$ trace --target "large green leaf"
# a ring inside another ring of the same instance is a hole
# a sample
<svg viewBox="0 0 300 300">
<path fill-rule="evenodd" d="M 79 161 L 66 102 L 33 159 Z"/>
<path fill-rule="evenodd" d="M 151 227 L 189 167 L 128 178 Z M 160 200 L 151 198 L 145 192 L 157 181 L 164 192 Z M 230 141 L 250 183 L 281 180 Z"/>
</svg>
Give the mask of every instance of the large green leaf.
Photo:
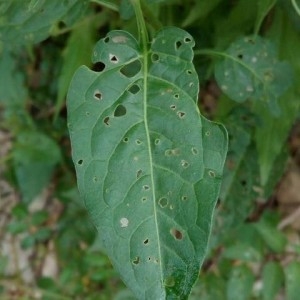
<svg viewBox="0 0 300 300">
<path fill-rule="evenodd" d="M 97 43 L 93 55 L 93 61 L 101 71 L 95 73 L 84 66 L 80 67 L 73 78 L 67 97 L 68 111 L 68 123 L 72 145 L 72 154 L 76 169 L 79 189 L 95 225 L 100 232 L 104 246 L 113 263 L 125 282 L 134 292 L 138 299 L 186 299 L 198 275 L 199 269 L 204 257 L 210 232 L 212 214 L 219 191 L 227 146 L 226 132 L 223 127 L 210 122 L 201 117 L 196 104 L 198 92 L 198 78 L 192 63 L 194 40 L 186 31 L 175 28 L 167 28 L 160 31 L 153 40 L 149 50 L 142 46 L 128 33 L 123 31 L 113 31 Z"/>
</svg>

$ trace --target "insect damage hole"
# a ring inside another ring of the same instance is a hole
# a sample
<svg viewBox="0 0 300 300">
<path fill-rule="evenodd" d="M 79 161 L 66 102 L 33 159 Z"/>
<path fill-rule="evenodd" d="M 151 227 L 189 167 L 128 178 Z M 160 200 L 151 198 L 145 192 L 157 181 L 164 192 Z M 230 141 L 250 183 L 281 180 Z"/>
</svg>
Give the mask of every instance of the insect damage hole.
<svg viewBox="0 0 300 300">
<path fill-rule="evenodd" d="M 108 116 L 103 119 L 103 123 L 107 126 L 111 125 L 109 124 L 110 120 L 110 119 Z"/>
<path fill-rule="evenodd" d="M 127 112 L 126 107 L 120 104 L 120 105 L 117 106 L 114 112 L 114 116 L 116 117 L 120 117 L 126 115 Z"/>
<path fill-rule="evenodd" d="M 124 228 L 128 227 L 129 223 L 129 220 L 126 218 L 124 217 L 120 219 L 120 225 L 123 229 Z"/>
<path fill-rule="evenodd" d="M 136 257 L 132 260 L 132 262 L 134 265 L 138 265 L 140 263 L 140 259 L 138 256 Z"/>
<path fill-rule="evenodd" d="M 172 228 L 170 231 L 171 235 L 177 240 L 181 240 L 183 239 L 183 235 L 181 231 L 175 228 Z"/>
<path fill-rule="evenodd" d="M 83 160 L 81 159 L 80 158 L 77 162 L 78 165 L 82 165 L 83 164 Z"/>
<path fill-rule="evenodd" d="M 101 72 L 105 69 L 106 65 L 102 62 L 101 61 L 96 63 L 92 66 L 92 70 L 97 72 Z"/>
<path fill-rule="evenodd" d="M 168 204 L 168 199 L 165 197 L 163 197 L 159 199 L 158 202 L 158 203 L 161 208 L 165 208 Z"/>
<path fill-rule="evenodd" d="M 152 62 L 155 62 L 159 61 L 160 58 L 158 54 L 154 53 L 153 53 L 151 57 Z"/>
<path fill-rule="evenodd" d="M 95 90 L 94 95 L 95 100 L 98 100 L 96 101 L 102 100 L 102 94 L 99 90 Z"/>
<path fill-rule="evenodd" d="M 150 186 L 148 185 L 144 185 L 143 188 L 143 190 L 147 191 L 150 190 Z"/>
<path fill-rule="evenodd" d="M 148 245 L 149 243 L 149 239 L 148 238 L 144 240 L 143 243 L 144 245 Z"/>
<path fill-rule="evenodd" d="M 186 113 L 181 111 L 177 112 L 178 117 L 181 119 L 183 119 L 186 115 Z"/>
<path fill-rule="evenodd" d="M 135 95 L 136 94 L 140 91 L 140 87 L 136 84 L 132 85 L 128 90 L 131 94 Z"/>
<path fill-rule="evenodd" d="M 177 50 L 182 46 L 182 42 L 180 41 L 176 41 L 175 46 L 176 50 Z"/>
<path fill-rule="evenodd" d="M 140 178 L 142 174 L 142 170 L 140 168 L 136 173 L 136 177 L 137 179 Z"/>
<path fill-rule="evenodd" d="M 125 76 L 129 78 L 136 76 L 140 71 L 141 69 L 141 62 L 138 60 L 136 60 L 124 66 L 120 69 L 120 73 Z"/>
<path fill-rule="evenodd" d="M 190 164 L 185 160 L 181 160 L 181 166 L 184 168 L 188 168 Z"/>
<path fill-rule="evenodd" d="M 191 38 L 187 37 L 185 37 L 184 40 L 185 43 L 189 43 L 193 40 Z"/>
<path fill-rule="evenodd" d="M 111 54 L 109 54 L 109 58 L 112 63 L 118 63 L 119 60 L 118 59 L 115 55 Z"/>
</svg>

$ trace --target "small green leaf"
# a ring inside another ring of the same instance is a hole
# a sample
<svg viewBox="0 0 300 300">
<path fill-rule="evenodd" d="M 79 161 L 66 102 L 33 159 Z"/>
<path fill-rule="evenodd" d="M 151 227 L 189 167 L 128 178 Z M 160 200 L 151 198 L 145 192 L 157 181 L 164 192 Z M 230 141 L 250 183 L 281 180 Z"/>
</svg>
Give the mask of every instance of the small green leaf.
<svg viewBox="0 0 300 300">
<path fill-rule="evenodd" d="M 289 264 L 284 270 L 285 270 L 285 277 L 286 295 L 286 299 L 289 300 L 297 300 L 299 299 L 300 289 L 300 284 L 299 286 L 300 278 L 300 263 L 295 261 Z"/>
<path fill-rule="evenodd" d="M 263 300 L 273 300 L 279 291 L 283 282 L 283 272 L 282 268 L 279 263 L 275 262 L 268 262 L 264 267 L 262 275 L 263 286 L 262 291 Z"/>
<path fill-rule="evenodd" d="M 26 231 L 28 227 L 27 223 L 22 221 L 11 221 L 7 226 L 7 231 L 14 235 L 17 234 L 21 233 Z"/>
<path fill-rule="evenodd" d="M 18 135 L 13 152 L 14 166 L 17 179 L 25 202 L 30 202 L 45 186 L 50 180 L 54 166 L 60 161 L 61 157 L 59 148 L 55 141 L 42 133 L 24 130 Z"/>
<path fill-rule="evenodd" d="M 284 251 L 287 241 L 285 235 L 281 232 L 275 227 L 270 224 L 267 220 L 263 219 L 253 225 L 264 240 L 268 247 L 275 252 L 279 253 Z"/>
<path fill-rule="evenodd" d="M 246 300 L 250 299 L 250 295 L 251 295 L 255 277 L 254 276 L 250 269 L 245 265 L 239 265 L 241 266 L 236 266 L 232 269 L 229 280 L 228 279 L 227 290 L 227 300 L 235 300 L 237 299 L 242 300 Z"/>
<path fill-rule="evenodd" d="M 100 66 L 102 71 L 94 72 L 83 66 L 79 68 L 74 76 L 67 96 L 68 112 L 68 124 L 72 145 L 72 155 L 76 170 L 79 189 L 94 223 L 100 232 L 106 251 L 125 282 L 139 299 L 156 299 L 187 298 L 196 279 L 205 254 L 211 225 L 212 214 L 219 191 L 227 146 L 227 135 L 223 127 L 208 121 L 201 116 L 196 105 L 198 94 L 198 78 L 192 63 L 194 40 L 187 32 L 176 28 L 167 28 L 158 32 L 149 47 L 145 43 L 141 47 L 129 33 L 122 31 L 113 31 L 97 43 L 94 51 L 93 62 Z"/>
<path fill-rule="evenodd" d="M 27 249 L 32 248 L 35 244 L 36 240 L 35 240 L 34 236 L 30 235 L 27 235 L 26 237 L 21 240 L 21 246 L 23 249 Z"/>
<path fill-rule="evenodd" d="M 249 99 L 259 100 L 268 105 L 271 112 L 275 115 L 279 115 L 279 108 L 276 100 L 286 91 L 291 84 L 293 77 L 290 65 L 286 62 L 282 62 L 278 61 L 275 46 L 269 41 L 258 36 L 255 37 L 244 37 L 239 39 L 232 43 L 225 53 L 219 54 L 225 57 L 215 65 L 215 73 L 216 79 L 223 92 L 232 99 L 238 102 L 243 102 Z"/>
</svg>

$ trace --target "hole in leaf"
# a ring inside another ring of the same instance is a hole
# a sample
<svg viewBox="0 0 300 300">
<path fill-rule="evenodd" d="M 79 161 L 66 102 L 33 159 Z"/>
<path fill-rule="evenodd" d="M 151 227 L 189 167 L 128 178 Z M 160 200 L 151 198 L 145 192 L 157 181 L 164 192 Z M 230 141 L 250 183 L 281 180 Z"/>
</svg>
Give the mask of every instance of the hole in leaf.
<svg viewBox="0 0 300 300">
<path fill-rule="evenodd" d="M 120 105 L 117 106 L 114 112 L 114 116 L 116 117 L 120 117 L 126 115 L 127 110 L 126 110 L 125 106 L 124 106 L 120 104 Z"/>
<path fill-rule="evenodd" d="M 192 75 L 194 73 L 190 70 L 188 70 L 185 72 L 189 75 Z"/>
<path fill-rule="evenodd" d="M 66 23 L 64 21 L 60 20 L 57 25 L 60 30 L 61 28 L 61 30 L 67 27 Z"/>
<path fill-rule="evenodd" d="M 133 77 L 139 73 L 141 69 L 141 62 L 138 60 L 136 60 L 126 65 L 120 69 L 121 74 L 129 78 Z"/>
<path fill-rule="evenodd" d="M 210 177 L 214 178 L 215 176 L 215 172 L 211 170 L 209 170 L 208 173 Z"/>
<path fill-rule="evenodd" d="M 108 116 L 104 118 L 103 121 L 105 125 L 109 126 L 109 124 L 110 118 Z"/>
<path fill-rule="evenodd" d="M 179 99 L 179 94 L 174 94 L 174 98 L 177 99 Z"/>
<path fill-rule="evenodd" d="M 142 175 L 142 171 L 140 168 L 136 173 L 136 177 L 137 179 Z"/>
<path fill-rule="evenodd" d="M 241 53 L 237 55 L 238 58 L 242 60 L 243 58 L 243 53 L 242 55 Z"/>
<path fill-rule="evenodd" d="M 142 144 L 141 140 L 138 139 L 135 141 L 137 145 L 141 145 Z"/>
<path fill-rule="evenodd" d="M 172 287 L 175 286 L 175 281 L 174 277 L 170 276 L 171 277 L 167 277 L 164 281 L 164 285 L 168 287 Z"/>
<path fill-rule="evenodd" d="M 176 104 L 175 106 L 174 104 L 169 107 L 173 110 L 177 109 L 176 108 Z"/>
<path fill-rule="evenodd" d="M 99 90 L 95 90 L 94 94 L 94 98 L 97 100 L 102 100 L 102 94 Z"/>
<path fill-rule="evenodd" d="M 187 37 L 185 37 L 184 40 L 185 43 L 190 43 L 192 41 L 191 38 Z"/>
<path fill-rule="evenodd" d="M 92 66 L 92 70 L 98 72 L 102 72 L 105 68 L 105 64 L 102 62 L 98 62 L 96 63 Z"/>
<path fill-rule="evenodd" d="M 134 265 L 138 265 L 140 262 L 140 258 L 139 257 L 135 257 L 132 261 L 132 262 Z"/>
<path fill-rule="evenodd" d="M 205 134 L 206 136 L 210 136 L 210 131 L 206 131 Z"/>
<path fill-rule="evenodd" d="M 109 58 L 112 63 L 117 63 L 118 62 L 118 58 L 114 55 L 113 54 L 109 54 Z"/>
<path fill-rule="evenodd" d="M 160 207 L 165 208 L 168 204 L 168 199 L 165 197 L 160 198 L 158 201 L 158 205 L 159 203 Z"/>
<path fill-rule="evenodd" d="M 104 40 L 105 43 L 108 43 L 110 39 L 109 37 L 105 37 Z"/>
<path fill-rule="evenodd" d="M 177 41 L 175 45 L 177 51 L 182 45 L 182 42 L 181 41 Z"/>
<path fill-rule="evenodd" d="M 193 146 L 191 150 L 193 155 L 197 155 L 198 153 L 198 149 L 194 147 Z"/>
<path fill-rule="evenodd" d="M 179 148 L 175 148 L 173 149 L 168 149 L 165 151 L 165 155 L 168 156 L 178 156 L 180 154 L 180 150 Z"/>
<path fill-rule="evenodd" d="M 186 115 L 185 112 L 183 112 L 179 111 L 178 113 L 177 111 L 177 116 L 178 114 L 179 118 L 183 119 L 185 116 Z"/>
<path fill-rule="evenodd" d="M 128 137 L 124 137 L 123 140 L 123 142 L 127 143 L 129 141 Z"/>
<path fill-rule="evenodd" d="M 177 240 L 181 240 L 183 239 L 183 235 L 182 232 L 177 229 L 173 228 L 170 230 L 171 235 Z"/>
<path fill-rule="evenodd" d="M 161 139 L 155 139 L 155 143 L 154 141 L 155 145 L 159 145 L 161 141 L 159 140 Z"/>
<path fill-rule="evenodd" d="M 156 62 L 159 61 L 160 58 L 158 54 L 154 53 L 153 53 L 151 57 L 152 61 L 152 62 Z"/>
<path fill-rule="evenodd" d="M 188 199 L 189 198 L 185 195 L 181 197 L 182 201 L 187 201 Z"/>
<path fill-rule="evenodd" d="M 79 165 L 82 165 L 83 164 L 83 160 L 81 159 L 77 161 L 78 166 Z"/>
<path fill-rule="evenodd" d="M 140 91 L 140 87 L 136 84 L 135 84 L 131 86 L 128 90 L 131 94 L 136 94 Z"/>
<path fill-rule="evenodd" d="M 149 239 L 145 239 L 143 242 L 144 245 L 147 245 L 149 243 Z"/>
<path fill-rule="evenodd" d="M 148 185 L 144 185 L 143 188 L 143 190 L 147 191 L 150 190 L 150 186 Z"/>
<path fill-rule="evenodd" d="M 144 202 L 148 201 L 147 200 L 147 197 L 142 197 L 141 201 Z"/>
<path fill-rule="evenodd" d="M 93 178 L 93 182 L 97 182 L 98 180 L 98 179 L 95 175 Z"/>
<path fill-rule="evenodd" d="M 181 160 L 181 166 L 184 168 L 188 168 L 190 164 L 186 161 L 185 160 Z"/>
<path fill-rule="evenodd" d="M 120 219 L 120 225 L 123 229 L 124 228 L 128 227 L 129 223 L 129 220 L 126 218 L 124 217 Z"/>
</svg>

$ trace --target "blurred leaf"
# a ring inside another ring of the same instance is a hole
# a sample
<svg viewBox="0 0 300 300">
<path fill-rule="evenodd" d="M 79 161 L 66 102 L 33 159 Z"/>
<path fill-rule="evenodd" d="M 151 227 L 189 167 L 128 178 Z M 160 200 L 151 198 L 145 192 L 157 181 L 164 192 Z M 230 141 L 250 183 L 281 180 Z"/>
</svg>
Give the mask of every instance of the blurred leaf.
<svg viewBox="0 0 300 300">
<path fill-rule="evenodd" d="M 280 111 L 277 102 L 278 98 L 286 91 L 291 84 L 293 77 L 290 65 L 286 62 L 279 62 L 277 58 L 276 48 L 271 42 L 258 36 L 254 37 L 246 37 L 240 38 L 230 45 L 226 52 L 220 54 L 224 59 L 216 63 L 215 68 L 215 77 L 222 91 L 232 99 L 238 102 L 243 102 L 249 99 L 259 100 L 267 105 L 273 115 L 278 115 Z"/>
<path fill-rule="evenodd" d="M 89 1 L 75 0 L 62 1 L 58 0 L 44 1 L 46 0 L 32 2 L 31 0 L 25 0 L 21 1 L 17 0 L 12 0 L 8 1 L 0 1 L 0 40 L 4 41 L 6 45 L 12 46 L 15 45 L 33 43 L 39 42 L 47 38 L 50 34 L 51 27 L 60 22 L 65 25 L 68 26 L 72 25 L 86 10 Z"/>
<path fill-rule="evenodd" d="M 188 33 L 175 27 L 169 27 L 158 32 L 146 55 L 139 46 L 138 42 L 126 31 L 113 31 L 96 44 L 93 60 L 106 66 L 102 72 L 93 72 L 84 66 L 79 68 L 73 78 L 68 95 L 68 124 L 72 143 L 73 159 L 76 168 L 79 189 L 93 220 L 103 239 L 108 255 L 126 283 L 134 292 L 138 298 L 187 297 L 193 284 L 197 278 L 200 264 L 203 260 L 210 230 L 211 217 L 219 189 L 227 145 L 226 132 L 222 127 L 201 117 L 196 104 L 198 92 L 198 79 L 192 63 L 194 40 Z M 125 162 L 120 169 L 120 161 Z"/>
<path fill-rule="evenodd" d="M 38 230 L 31 236 L 38 242 L 42 242 L 46 241 L 51 237 L 52 231 L 48 228 L 42 228 Z"/>
<path fill-rule="evenodd" d="M 269 177 L 271 176 L 273 165 L 278 163 L 278 158 L 287 139 L 290 129 L 299 115 L 300 101 L 298 101 L 300 94 L 300 89 L 298 84 L 297 84 L 279 99 L 279 106 L 281 111 L 281 115 L 276 117 L 272 116 L 267 109 L 258 103 L 254 107 L 254 112 L 259 116 L 261 116 L 261 126 L 257 127 L 255 138 L 259 155 L 259 161 L 261 181 L 261 185 L 266 185 Z M 271 36 L 275 35 L 279 40 L 280 44 L 285 46 L 280 48 L 280 55 L 289 60 L 294 69 L 295 76 L 296 75 L 298 79 L 300 75 L 300 59 L 298 55 L 295 55 L 300 47 L 300 42 L 299 35 L 295 31 L 287 19 L 287 16 L 277 13 L 276 16 L 274 28 L 270 34 Z"/>
<path fill-rule="evenodd" d="M 264 267 L 262 274 L 262 278 L 263 284 L 262 292 L 263 300 L 274 300 L 276 296 L 280 289 L 283 282 L 283 270 L 280 264 L 276 262 L 268 262 Z"/>
<path fill-rule="evenodd" d="M 48 183 L 51 177 L 54 166 L 60 161 L 61 157 L 60 150 L 57 143 L 45 134 L 33 131 L 28 131 L 24 130 L 18 136 L 13 151 L 14 167 L 19 186 L 21 190 L 23 198 L 25 202 L 30 202 Z"/>
<path fill-rule="evenodd" d="M 24 203 L 19 203 L 15 205 L 11 211 L 11 215 L 15 217 L 15 218 L 19 220 L 24 220 L 27 216 L 28 218 L 29 213 L 27 207 Z"/>
<path fill-rule="evenodd" d="M 285 267 L 284 272 L 285 270 L 285 276 L 286 296 L 286 300 L 297 300 L 299 299 L 300 291 L 300 284 L 299 286 L 300 279 L 300 263 L 296 261 L 294 261 L 289 264 L 289 265 Z"/>
<path fill-rule="evenodd" d="M 26 222 L 22 221 L 11 221 L 7 226 L 7 231 L 14 235 L 17 234 L 24 232 L 28 229 L 28 226 Z"/>
<path fill-rule="evenodd" d="M 275 252 L 280 253 L 284 251 L 287 241 L 287 240 L 284 234 L 266 220 L 263 218 L 258 222 L 254 224 L 254 226 L 265 242 L 268 247 Z"/>
<path fill-rule="evenodd" d="M 63 56 L 63 60 L 62 69 L 60 75 L 58 79 L 58 90 L 56 103 L 55 108 L 55 116 L 57 116 L 63 104 L 70 83 L 75 71 L 79 66 L 84 65 L 90 66 L 91 64 L 90 53 L 92 52 L 93 46 L 95 42 L 95 32 L 94 19 L 90 18 L 82 22 L 80 26 L 76 27 L 72 32 L 67 42 L 66 48 L 64 49 Z"/>
<path fill-rule="evenodd" d="M 213 11 L 216 6 L 222 1 L 220 0 L 211 0 L 209 1 L 196 1 L 195 5 L 191 8 L 190 12 L 186 18 L 183 21 L 181 26 L 184 27 L 186 27 L 190 25 L 196 21 L 203 18 L 207 17 L 207 15 Z"/>
<path fill-rule="evenodd" d="M 34 236 L 30 235 L 28 235 L 21 240 L 21 245 L 22 249 L 26 249 L 24 250 L 31 248 L 35 245 L 36 240 L 35 240 Z"/>
<path fill-rule="evenodd" d="M 43 210 L 44 211 L 40 211 L 34 212 L 31 216 L 31 221 L 32 225 L 37 225 L 35 226 L 43 224 L 48 218 L 49 216 L 48 212 Z"/>
<path fill-rule="evenodd" d="M 247 261 L 252 261 L 252 262 L 261 260 L 261 254 L 255 249 L 249 245 L 247 244 L 240 243 L 236 243 L 231 246 L 225 248 L 225 249 L 222 254 L 225 258 L 236 260 Z"/>
<path fill-rule="evenodd" d="M 239 265 L 241 266 L 236 266 L 232 269 L 227 285 L 227 300 L 246 300 L 250 299 L 255 278 L 253 274 L 249 268 L 245 265 Z"/>
</svg>

